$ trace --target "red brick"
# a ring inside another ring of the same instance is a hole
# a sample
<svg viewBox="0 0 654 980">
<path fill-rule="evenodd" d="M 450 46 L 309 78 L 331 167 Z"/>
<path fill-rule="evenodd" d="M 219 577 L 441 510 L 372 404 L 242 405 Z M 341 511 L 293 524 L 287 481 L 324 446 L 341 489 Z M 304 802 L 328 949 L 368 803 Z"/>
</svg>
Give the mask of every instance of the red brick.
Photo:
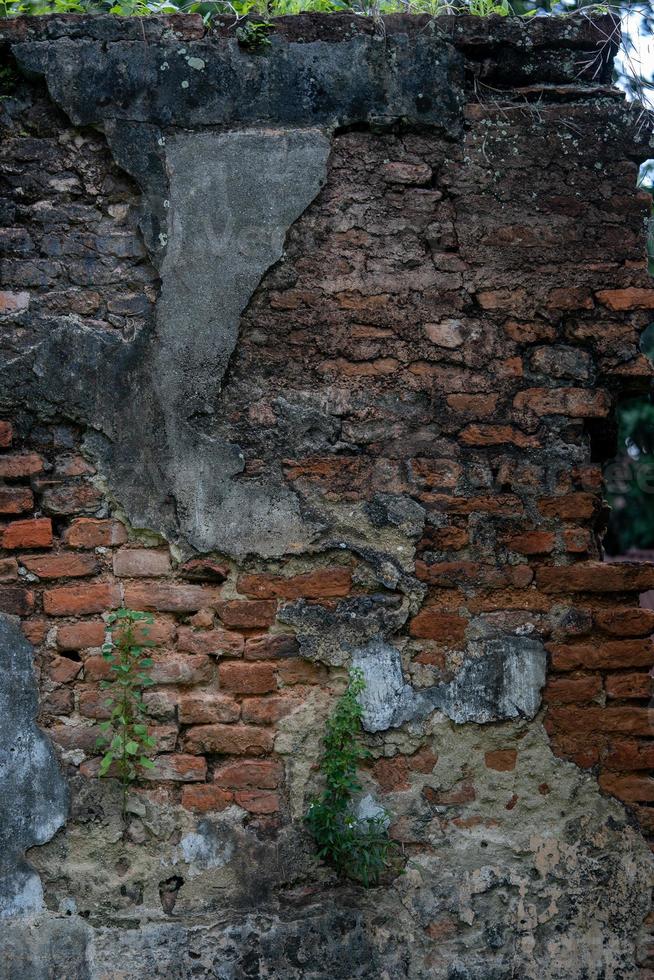
<svg viewBox="0 0 654 980">
<path fill-rule="evenodd" d="M 240 576 L 237 581 L 237 588 L 239 592 L 251 598 L 268 599 L 326 598 L 347 596 L 351 587 L 351 571 L 345 567 L 322 568 L 309 573 L 287 577 L 260 574 Z"/>
<path fill-rule="evenodd" d="M 34 501 L 33 495 L 30 489 L 23 487 L 0 487 L 0 513 L 5 514 L 16 514 L 33 509 Z"/>
<path fill-rule="evenodd" d="M 13 438 L 13 431 L 11 423 L 0 419 L 0 447 L 6 448 L 11 446 Z"/>
<path fill-rule="evenodd" d="M 242 702 L 242 717 L 244 722 L 255 724 L 273 724 L 287 715 L 297 707 L 299 702 L 296 698 L 287 696 L 270 696 L 258 698 L 245 698 Z"/>
<path fill-rule="evenodd" d="M 92 555 L 78 555 L 65 554 L 38 556 L 21 556 L 19 560 L 26 569 L 40 578 L 48 579 L 81 577 L 96 574 L 99 569 L 98 563 Z"/>
<path fill-rule="evenodd" d="M 549 703 L 582 703 L 592 701 L 602 693 L 602 685 L 600 677 L 594 675 L 579 677 L 549 678 L 543 693 L 544 700 Z"/>
<path fill-rule="evenodd" d="M 67 545 L 74 548 L 89 549 L 100 547 L 109 547 L 122 544 L 127 541 L 127 532 L 123 524 L 115 520 L 101 520 L 89 518 L 79 518 L 74 520 L 64 534 L 64 540 Z"/>
<path fill-rule="evenodd" d="M 577 388 L 560 388 L 535 388 L 523 390 L 517 393 L 513 403 L 515 408 L 520 411 L 527 410 L 539 416 L 546 415 L 563 415 L 574 418 L 606 417 L 611 409 L 611 398 L 605 390 Z"/>
<path fill-rule="evenodd" d="M 654 778 L 629 773 L 624 775 L 607 772 L 602 772 L 599 778 L 600 788 L 626 803 L 645 802 L 654 802 Z"/>
<path fill-rule="evenodd" d="M 40 645 L 45 639 L 48 632 L 49 624 L 47 620 L 42 618 L 35 618 L 28 620 L 21 621 L 21 629 L 27 639 L 34 645 Z"/>
<path fill-rule="evenodd" d="M 592 550 L 593 544 L 593 540 L 590 531 L 584 528 L 575 527 L 564 529 L 562 537 L 564 546 L 567 552 L 574 554 L 584 554 Z"/>
<path fill-rule="evenodd" d="M 407 756 L 397 755 L 390 758 L 380 758 L 374 763 L 372 768 L 373 774 L 381 789 L 386 792 L 404 791 L 410 789 L 409 770 Z"/>
<path fill-rule="evenodd" d="M 635 309 L 654 309 L 654 289 L 645 288 L 627 287 L 629 288 L 603 290 L 596 293 L 597 299 L 611 310 L 619 311 Z"/>
<path fill-rule="evenodd" d="M 84 668 L 84 680 L 90 683 L 96 682 L 107 679 L 112 675 L 111 664 L 100 655 L 92 655 L 86 657 L 83 664 Z"/>
<path fill-rule="evenodd" d="M 0 559 L 0 583 L 5 583 L 15 581 L 18 577 L 18 562 L 13 558 L 7 558 L 3 559 Z"/>
<path fill-rule="evenodd" d="M 551 655 L 552 670 L 565 671 L 583 668 L 598 670 L 604 669 L 613 670 L 628 667 L 647 667 L 654 664 L 654 645 L 650 639 L 615 641 L 580 644 L 549 644 L 547 648 Z"/>
<path fill-rule="evenodd" d="M 514 313 L 523 307 L 527 299 L 527 293 L 525 289 L 520 288 L 515 290 L 504 289 L 479 291 L 476 297 L 479 304 L 483 309 L 490 310 L 499 310 L 507 314 Z"/>
<path fill-rule="evenodd" d="M 165 575 L 170 571 L 171 565 L 168 550 L 141 548 L 123 548 L 113 554 L 113 569 L 115 575 L 126 577 L 153 577 Z"/>
<path fill-rule="evenodd" d="M 238 721 L 241 711 L 240 705 L 233 699 L 216 693 L 206 692 L 181 695 L 178 702 L 178 717 L 181 724 L 226 723 Z"/>
<path fill-rule="evenodd" d="M 16 478 L 27 477 L 42 471 L 44 466 L 44 460 L 39 454 L 32 452 L 24 452 L 0 456 L 0 478 Z"/>
<path fill-rule="evenodd" d="M 606 751 L 603 755 L 602 764 L 608 768 L 624 770 L 654 769 L 654 741 L 640 741 L 624 739 L 614 739 L 609 744 Z"/>
<path fill-rule="evenodd" d="M 111 714 L 111 708 L 107 702 L 111 700 L 110 693 L 106 690 L 101 690 L 97 688 L 86 688 L 79 691 L 79 710 L 80 714 L 86 717 L 100 720 L 104 720 L 109 718 Z"/>
<path fill-rule="evenodd" d="M 241 790 L 250 789 L 274 789 L 278 787 L 283 775 L 283 768 L 279 760 L 259 760 L 245 759 L 238 762 L 226 763 L 217 768 L 214 774 L 214 784 L 224 788 Z"/>
<path fill-rule="evenodd" d="M 465 618 L 454 614 L 443 613 L 436 607 L 429 607 L 421 610 L 411 621 L 409 629 L 410 635 L 414 637 L 434 640 L 449 644 L 459 648 L 463 643 L 468 622 Z"/>
<path fill-rule="evenodd" d="M 47 614 L 56 616 L 63 615 L 75 616 L 103 612 L 118 607 L 120 603 L 120 590 L 115 583 L 81 583 L 76 585 L 60 587 L 45 591 L 43 595 L 44 610 Z"/>
<path fill-rule="evenodd" d="M 495 410 L 497 405 L 498 395 L 494 394 L 456 394 L 448 395 L 446 399 L 447 404 L 450 408 L 459 413 L 471 418 L 488 418 Z"/>
<path fill-rule="evenodd" d="M 102 493 L 94 486 L 87 482 L 78 484 L 66 484 L 59 486 L 52 486 L 44 490 L 41 500 L 42 507 L 48 513 L 59 515 L 67 515 L 95 511 L 102 502 Z"/>
<path fill-rule="evenodd" d="M 548 305 L 550 308 L 566 310 L 587 309 L 592 309 L 594 306 L 593 300 L 589 290 L 584 287 L 561 287 L 550 291 L 548 299 Z"/>
<path fill-rule="evenodd" d="M 197 629 L 204 630 L 209 630 L 213 628 L 215 617 L 214 611 L 210 609 L 200 609 L 198 612 L 189 617 L 189 624 Z"/>
<path fill-rule="evenodd" d="M 55 656 L 50 662 L 48 666 L 48 675 L 53 682 L 60 683 L 67 683 L 76 678 L 80 672 L 82 668 L 81 662 L 71 660 L 67 658 Z"/>
<path fill-rule="evenodd" d="M 87 648 L 100 647 L 104 642 L 106 634 L 106 624 L 100 620 L 91 622 L 79 622 L 72 624 L 63 624 L 57 627 L 57 645 L 60 650 L 78 650 Z"/>
<path fill-rule="evenodd" d="M 219 681 L 221 689 L 237 693 L 252 694 L 263 694 L 277 689 L 275 666 L 267 662 L 261 662 L 240 663 L 234 662 L 224 663 L 219 666 Z"/>
<path fill-rule="evenodd" d="M 155 769 L 144 769 L 141 777 L 149 780 L 182 782 L 186 783 L 193 782 L 201 782 L 206 779 L 207 771 L 207 764 L 205 759 L 196 755 L 178 754 L 160 755 L 153 759 Z"/>
<path fill-rule="evenodd" d="M 168 684 L 191 685 L 205 683 L 211 680 L 213 673 L 213 663 L 209 658 L 201 655 L 155 655 L 153 667 L 151 668 L 150 675 L 153 681 L 158 684 Z"/>
<path fill-rule="evenodd" d="M 462 529 L 455 527 L 445 527 L 441 528 L 428 528 L 428 534 L 427 543 L 432 545 L 435 550 L 459 550 L 466 547 L 469 542 L 469 535 L 467 530 Z"/>
<path fill-rule="evenodd" d="M 614 733 L 649 736 L 654 732 L 654 711 L 643 707 L 624 706 L 620 707 L 550 707 L 546 718 L 548 730 L 565 732 L 594 733 Z"/>
<path fill-rule="evenodd" d="M 180 651 L 215 656 L 239 656 L 244 651 L 244 639 L 240 634 L 219 629 L 213 630 L 197 631 L 187 627 L 180 627 L 177 636 L 177 646 Z"/>
<path fill-rule="evenodd" d="M 414 458 L 409 461 L 410 473 L 413 481 L 420 486 L 424 486 L 433 489 L 447 490 L 456 488 L 462 471 L 461 465 L 453 460 L 446 459 Z"/>
<path fill-rule="evenodd" d="M 235 803 L 253 814 L 267 814 L 278 812 L 280 808 L 280 799 L 278 794 L 263 792 L 237 792 L 235 795 Z"/>
<path fill-rule="evenodd" d="M 527 531 L 527 532 L 509 537 L 504 542 L 509 549 L 526 555 L 547 554 L 553 550 L 555 545 L 555 537 L 554 533 L 546 531 Z"/>
<path fill-rule="evenodd" d="M 609 634 L 624 637 L 638 637 L 647 636 L 654 632 L 654 610 L 635 608 L 613 608 L 595 611 L 593 615 L 598 628 Z"/>
<path fill-rule="evenodd" d="M 229 574 L 229 566 L 211 559 L 205 558 L 198 558 L 187 561 L 179 570 L 183 578 L 193 581 L 210 581 L 221 583 L 225 581 Z"/>
<path fill-rule="evenodd" d="M 545 498 L 538 501 L 538 507 L 543 516 L 565 520 L 581 521 L 591 519 L 600 506 L 600 499 L 592 493 L 579 492 L 561 496 Z"/>
<path fill-rule="evenodd" d="M 465 445 L 482 447 L 505 444 L 514 445 L 520 448 L 537 448 L 540 444 L 540 439 L 535 435 L 528 435 L 511 425 L 471 424 L 463 429 L 459 437 L 461 442 Z"/>
<path fill-rule="evenodd" d="M 517 759 L 517 751 L 514 749 L 501 749 L 499 750 L 490 750 L 486 752 L 484 757 L 486 767 L 496 771 L 505 772 L 514 771 Z"/>
<path fill-rule="evenodd" d="M 279 681 L 285 685 L 304 684 L 321 684 L 326 682 L 329 676 L 326 668 L 322 665 L 309 662 L 305 660 L 283 661 L 277 665 L 277 674 Z"/>
<path fill-rule="evenodd" d="M 212 587 L 182 583 L 163 584 L 155 581 L 146 581 L 135 583 L 128 583 L 125 587 L 125 605 L 129 608 L 143 610 L 153 610 L 175 612 L 179 613 L 192 612 L 208 607 L 216 608 L 219 602 L 220 590 Z"/>
<path fill-rule="evenodd" d="M 608 698 L 613 699 L 649 699 L 653 693 L 652 686 L 652 679 L 648 673 L 626 673 L 606 676 L 605 687 Z"/>
<path fill-rule="evenodd" d="M 216 607 L 217 612 L 223 622 L 230 627 L 248 629 L 271 626 L 274 621 L 277 609 L 277 601 L 269 600 L 232 600 L 219 603 Z"/>
<path fill-rule="evenodd" d="M 33 611 L 35 600 L 34 593 L 30 590 L 16 586 L 0 586 L 0 612 L 11 615 L 22 616 L 27 615 Z"/>
<path fill-rule="evenodd" d="M 197 784 L 193 785 L 185 785 L 182 790 L 182 806 L 186 809 L 196 813 L 218 812 L 225 809 L 234 803 L 233 794 L 220 789 L 210 784 Z"/>
<path fill-rule="evenodd" d="M 196 754 L 211 753 L 233 755 L 263 755 L 271 751 L 273 747 L 273 737 L 271 732 L 265 728 L 238 724 L 234 725 L 213 724 L 189 728 L 184 737 L 184 744 L 186 751 Z"/>
<path fill-rule="evenodd" d="M 53 542 L 52 523 L 50 518 L 40 518 L 12 522 L 6 526 L 2 535 L 2 547 L 11 550 L 26 548 L 46 548 L 51 546 Z"/>
<path fill-rule="evenodd" d="M 585 562 L 567 567 L 543 567 L 538 570 L 536 576 L 536 584 L 541 591 L 549 593 L 570 592 L 608 593 L 613 592 L 643 592 L 654 588 L 654 564 L 636 563 L 617 563 Z"/>
<path fill-rule="evenodd" d="M 244 655 L 246 660 L 285 659 L 299 656 L 299 648 L 295 634 L 281 634 L 268 634 L 261 636 L 249 637 L 245 643 Z"/>
</svg>

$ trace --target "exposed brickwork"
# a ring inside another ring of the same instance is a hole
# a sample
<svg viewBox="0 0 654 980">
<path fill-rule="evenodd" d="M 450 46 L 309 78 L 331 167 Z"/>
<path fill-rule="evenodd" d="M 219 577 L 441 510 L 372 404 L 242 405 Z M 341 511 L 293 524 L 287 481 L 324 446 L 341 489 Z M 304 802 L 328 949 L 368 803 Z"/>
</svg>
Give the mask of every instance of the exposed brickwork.
<svg viewBox="0 0 654 980">
<path fill-rule="evenodd" d="M 400 652 L 406 680 L 419 692 L 452 682 L 488 636 L 542 639 L 549 655 L 542 714 L 554 753 L 594 773 L 602 790 L 631 806 L 645 833 L 654 835 L 654 710 L 650 709 L 654 611 L 638 608 L 638 594 L 654 587 L 654 565 L 602 562 L 601 537 L 605 522 L 601 465 L 609 454 L 614 398 L 624 390 L 644 390 L 654 372 L 639 352 L 638 338 L 654 307 L 646 266 L 643 220 L 649 201 L 634 191 L 640 145 L 627 146 L 615 94 L 571 88 L 563 93 L 538 94 L 533 113 L 509 113 L 471 99 L 459 143 L 436 132 L 342 132 L 334 137 L 326 186 L 288 233 L 283 259 L 265 275 L 245 312 L 220 406 L 230 440 L 243 450 L 242 482 L 279 471 L 308 511 L 319 501 L 334 518 L 320 546 L 273 561 L 212 554 L 189 557 L 156 536 L 129 528 L 103 489 L 83 427 L 63 418 L 38 419 L 22 411 L 0 421 L 0 611 L 23 617 L 23 630 L 37 649 L 42 724 L 57 743 L 70 773 L 97 778 L 96 722 L 106 717 L 103 613 L 122 604 L 154 612 L 154 687 L 144 696 L 158 757 L 138 792 L 201 817 L 239 806 L 258 833 L 273 834 L 299 813 L 288 783 L 297 759 L 288 718 L 299 717 L 319 745 L 311 705 L 321 723 L 344 676 L 335 659 L 311 663 L 289 619 L 289 604 L 336 616 L 355 598 L 407 612 L 388 632 Z M 116 166 L 98 133 L 73 128 L 34 84 L 0 149 L 1 221 L 18 232 L 2 239 L 4 255 L 0 316 L 18 348 L 31 342 L 27 326 L 66 316 L 129 340 L 150 324 L 158 284 L 137 229 L 135 187 Z M 473 764 L 505 792 L 498 817 L 471 812 L 485 798 L 466 761 L 455 780 L 432 743 L 373 738 L 365 786 L 401 813 L 390 832 L 411 853 L 430 853 L 436 835 L 509 825 L 522 802 L 513 782 L 523 754 L 521 737 L 509 742 L 479 725 Z M 455 935 L 461 924 L 439 916 L 421 927 L 435 941 Z M 371 545 L 371 532 L 395 561 L 385 564 Z M 533 795 L 545 799 L 555 787 L 542 777 Z M 298 406 L 309 407 L 301 425 L 290 422 Z"/>
</svg>

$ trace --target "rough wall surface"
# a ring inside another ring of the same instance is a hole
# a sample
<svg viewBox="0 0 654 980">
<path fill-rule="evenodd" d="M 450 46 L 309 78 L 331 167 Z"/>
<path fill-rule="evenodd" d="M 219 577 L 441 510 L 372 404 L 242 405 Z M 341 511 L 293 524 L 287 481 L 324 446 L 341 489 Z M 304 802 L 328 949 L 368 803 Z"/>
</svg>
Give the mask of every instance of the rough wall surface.
<svg viewBox="0 0 654 980">
<path fill-rule="evenodd" d="M 0 661 L 15 665 L 0 676 L 0 765 L 16 793 L 0 809 L 11 843 L 0 858 L 0 977 L 411 978 L 651 978 L 647 929 L 653 866 L 644 834 L 654 830 L 649 671 L 653 612 L 638 608 L 638 593 L 654 586 L 654 566 L 601 563 L 602 461 L 610 456 L 614 398 L 647 387 L 652 370 L 637 345 L 654 303 L 645 257 L 646 202 L 634 191 L 638 162 L 649 154 L 637 117 L 611 88 L 606 22 L 388 19 L 384 28 L 335 16 L 282 20 L 265 53 L 238 49 L 230 24 L 208 34 L 196 17 L 127 22 L 102 18 L 19 20 L 2 28 L 7 63 L 18 68 L 0 105 L 0 246 L 2 250 L 0 421 Z M 365 671 L 364 736 L 373 758 L 363 773 L 364 793 L 386 806 L 408 862 L 405 873 L 367 891 L 340 881 L 317 860 L 301 819 L 316 788 L 323 724 L 352 662 Z M 146 696 L 158 749 L 156 768 L 132 794 L 126 835 L 115 782 L 97 779 L 96 724 L 105 714 L 102 613 L 121 604 L 156 612 L 154 687 Z M 39 679 L 41 736 L 34 726 L 29 643 Z M 31 883 L 21 907 L 19 879 Z"/>
</svg>

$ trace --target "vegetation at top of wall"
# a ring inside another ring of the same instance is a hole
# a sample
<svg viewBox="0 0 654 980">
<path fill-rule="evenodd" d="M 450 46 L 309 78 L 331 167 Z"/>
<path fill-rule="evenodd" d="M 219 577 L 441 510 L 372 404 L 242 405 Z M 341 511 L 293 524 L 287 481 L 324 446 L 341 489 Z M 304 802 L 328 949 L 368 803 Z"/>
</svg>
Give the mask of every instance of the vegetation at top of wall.
<svg viewBox="0 0 654 980">
<path fill-rule="evenodd" d="M 110 693 L 105 703 L 111 710 L 110 718 L 99 726 L 101 733 L 98 739 L 98 747 L 105 749 L 100 765 L 99 776 L 115 773 L 122 787 L 123 801 L 122 811 L 125 818 L 128 788 L 137 780 L 141 769 L 154 769 L 154 763 L 147 756 L 156 746 L 155 739 L 148 734 L 142 691 L 154 683 L 150 676 L 153 660 L 143 652 L 154 644 L 147 639 L 154 618 L 148 613 L 122 608 L 107 616 L 107 627 L 110 637 L 102 647 L 102 655 L 109 668 L 111 680 L 101 681 L 101 687 Z"/>
<path fill-rule="evenodd" d="M 311 801 L 305 819 L 317 845 L 319 857 L 332 865 L 338 873 L 368 886 L 377 883 L 383 871 L 389 867 L 390 859 L 397 847 L 387 834 L 388 814 L 382 809 L 373 817 L 356 816 L 353 808 L 355 796 L 363 789 L 357 777 L 358 763 L 370 755 L 358 738 L 363 710 L 358 698 L 365 688 L 365 682 L 361 670 L 351 669 L 347 687 L 327 721 L 321 770 L 326 784 L 322 794 Z"/>
<path fill-rule="evenodd" d="M 478 16 L 501 15 L 531 16 L 540 13 L 566 13 L 581 9 L 592 9 L 597 12 L 608 10 L 606 6 L 574 0 L 510 0 L 420 0 L 0 0 L 0 17 L 65 13 L 91 14 L 108 13 L 123 16 L 147 16 L 180 13 L 200 13 L 207 22 L 220 17 L 247 17 L 270 18 L 307 12 L 333 13 L 342 12 L 373 16 L 395 13 L 426 14 L 433 16 L 452 14 L 470 14 Z"/>
</svg>

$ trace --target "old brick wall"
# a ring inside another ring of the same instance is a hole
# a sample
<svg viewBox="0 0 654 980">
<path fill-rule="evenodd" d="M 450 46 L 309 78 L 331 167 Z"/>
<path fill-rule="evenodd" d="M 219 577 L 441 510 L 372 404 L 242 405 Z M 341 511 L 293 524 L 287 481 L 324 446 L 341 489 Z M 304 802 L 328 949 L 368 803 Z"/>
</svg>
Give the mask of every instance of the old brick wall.
<svg viewBox="0 0 654 980">
<path fill-rule="evenodd" d="M 649 199 L 635 190 L 638 163 L 648 155 L 645 130 L 610 82 L 606 22 L 562 21 L 388 20 L 385 39 L 338 16 L 283 22 L 269 55 L 240 51 L 226 29 L 207 36 L 197 18 L 131 22 L 48 19 L 7 24 L 4 49 L 14 72 L 0 110 L 2 421 L 0 425 L 0 607 L 32 643 L 40 693 L 39 724 L 54 743 L 71 798 L 63 828 L 26 840 L 44 894 L 21 905 L 6 871 L 2 976 L 175 977 L 652 977 L 647 929 L 652 873 L 646 838 L 654 831 L 650 691 L 652 611 L 639 608 L 638 594 L 654 587 L 654 566 L 602 563 L 602 463 L 611 457 L 614 405 L 625 393 L 648 390 L 652 369 L 637 344 L 654 306 L 644 238 Z M 351 662 L 362 666 L 368 683 L 364 739 L 373 756 L 363 775 L 365 792 L 385 806 L 408 863 L 406 873 L 366 893 L 316 862 L 301 819 L 317 781 L 322 728 Z M 122 604 L 155 612 L 155 685 L 146 697 L 158 758 L 133 794 L 126 834 L 122 834 L 116 786 L 97 777 L 96 723 L 104 717 L 103 613 Z M 215 108 L 226 58 L 243 89 L 281 86 L 308 49 L 333 68 L 346 44 L 363 53 L 338 96 L 304 76 L 293 119 L 271 96 L 264 109 L 243 107 L 243 129 L 272 126 L 274 143 L 228 156 L 238 109 Z M 268 244 L 216 208 L 244 209 L 248 187 L 264 227 L 295 171 L 325 166 L 291 214 L 280 211 Z M 235 246 L 251 282 L 231 346 L 224 339 L 232 314 L 229 254 Z M 201 60 L 206 75 L 189 111 L 176 58 Z M 183 140 L 208 121 L 192 154 L 210 176 L 195 197 Z M 19 794 L 4 814 L 7 838 L 24 824 Z M 371 80 L 384 80 L 387 111 L 381 118 Z M 5 754 L 19 734 L 5 723 L 0 744 Z M 180 92 L 160 100 L 169 72 Z M 391 87 L 384 57 L 401 65 Z M 410 90 L 402 71 L 416 57 Z"/>
</svg>

